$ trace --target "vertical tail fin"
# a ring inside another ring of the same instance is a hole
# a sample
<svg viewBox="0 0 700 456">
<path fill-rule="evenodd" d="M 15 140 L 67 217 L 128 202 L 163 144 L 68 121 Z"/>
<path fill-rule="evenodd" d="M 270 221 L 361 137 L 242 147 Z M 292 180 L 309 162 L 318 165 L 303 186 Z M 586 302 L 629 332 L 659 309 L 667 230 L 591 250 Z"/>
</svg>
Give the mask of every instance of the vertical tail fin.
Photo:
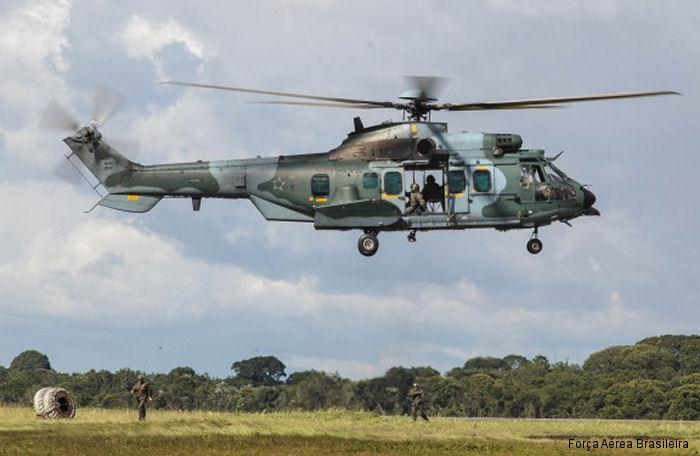
<svg viewBox="0 0 700 456">
<path fill-rule="evenodd" d="M 101 135 L 93 125 L 89 125 L 82 128 L 72 136 L 67 137 L 63 140 L 72 151 L 89 170 L 102 185 L 109 190 L 117 186 L 131 173 L 134 163 L 122 155 L 115 149 L 105 142 L 101 140 Z"/>
</svg>

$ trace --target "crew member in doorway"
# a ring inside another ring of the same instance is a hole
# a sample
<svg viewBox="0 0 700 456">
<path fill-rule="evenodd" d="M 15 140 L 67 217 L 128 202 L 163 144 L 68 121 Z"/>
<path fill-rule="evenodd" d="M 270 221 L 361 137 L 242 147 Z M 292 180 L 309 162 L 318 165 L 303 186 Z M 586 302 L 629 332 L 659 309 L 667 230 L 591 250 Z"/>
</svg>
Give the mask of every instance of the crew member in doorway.
<svg viewBox="0 0 700 456">
<path fill-rule="evenodd" d="M 426 179 L 426 183 L 424 186 L 422 194 L 427 203 L 438 203 L 439 201 L 442 210 L 444 213 L 444 191 L 442 186 L 437 184 L 433 175 L 428 175 Z"/>
<path fill-rule="evenodd" d="M 417 214 L 421 214 L 426 211 L 426 203 L 422 193 L 419 190 L 419 184 L 413 182 L 410 187 L 409 203 L 406 211 L 406 215 L 415 213 Z"/>
</svg>

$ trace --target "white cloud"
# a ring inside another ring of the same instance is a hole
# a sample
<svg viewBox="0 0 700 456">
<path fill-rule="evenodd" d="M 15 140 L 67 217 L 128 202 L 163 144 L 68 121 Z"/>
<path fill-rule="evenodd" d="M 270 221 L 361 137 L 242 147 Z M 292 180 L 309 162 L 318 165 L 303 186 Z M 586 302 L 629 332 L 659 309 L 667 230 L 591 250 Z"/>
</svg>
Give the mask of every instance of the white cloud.
<svg viewBox="0 0 700 456">
<path fill-rule="evenodd" d="M 317 275 L 291 275 L 290 279 L 273 279 L 249 272 L 234 264 L 212 262 L 186 256 L 179 245 L 165 237 L 132 223 L 108 221 L 93 215 L 72 224 L 67 216 L 49 224 L 52 214 L 34 214 L 29 231 L 33 234 L 5 233 L 7 239 L 25 236 L 25 248 L 12 260 L 6 260 L 0 267 L 1 301 L 20 305 L 16 312 L 35 312 L 44 314 L 77 312 L 85 317 L 96 318 L 147 308 L 170 318 L 182 319 L 212 311 L 248 311 L 279 318 L 302 316 L 314 320 L 362 315 L 374 321 L 417 327 L 423 325 L 463 330 L 479 337 L 493 337 L 494 331 L 517 332 L 554 327 L 577 333 L 603 328 L 623 330 L 632 315 L 613 293 L 610 308 L 553 311 L 549 309 L 528 308 L 526 303 L 510 300 L 508 295 L 490 291 L 465 279 L 446 287 L 429 284 L 417 284 L 415 289 L 387 288 L 381 294 L 323 291 Z M 39 191 L 33 198 L 40 200 L 47 194 Z M 17 193 L 7 186 L 2 195 Z M 38 204 L 28 199 L 22 203 L 29 206 Z"/>
<path fill-rule="evenodd" d="M 171 44 L 180 44 L 193 56 L 203 61 L 205 57 L 204 47 L 199 38 L 190 30 L 174 19 L 156 23 L 138 15 L 132 15 L 124 27 L 119 36 L 126 49 L 128 56 L 135 59 L 147 59 L 153 62 L 161 79 L 168 79 L 160 53 L 165 47 Z"/>
<path fill-rule="evenodd" d="M 241 157 L 246 153 L 240 146 L 230 127 L 216 111 L 217 106 L 204 98 L 203 93 L 187 89 L 169 106 L 149 106 L 144 114 L 134 113 L 129 127 L 129 134 L 140 139 L 143 159 L 146 164 L 162 162 L 189 162 L 197 160 L 226 159 Z"/>
<path fill-rule="evenodd" d="M 69 25 L 73 2 L 68 0 L 50 1 L 27 1 L 0 16 L 0 73 L 4 74 L 0 82 L 0 129 L 3 133 L 4 144 L 0 144 L 0 153 L 3 147 L 11 158 L 19 163 L 31 163 L 35 165 L 44 161 L 44 156 L 35 152 L 44 149 L 37 131 L 39 114 L 53 96 L 57 88 L 66 88 L 62 76 L 68 69 L 70 65 L 64 54 L 70 45 L 64 32 Z"/>
<path fill-rule="evenodd" d="M 44 68 L 47 59 L 54 68 L 60 71 L 68 70 L 68 64 L 63 55 L 63 51 L 70 45 L 63 32 L 70 20 L 70 14 L 73 2 L 70 0 L 26 1 L 24 6 L 15 9 L 0 21 L 0 65 L 12 65 L 16 68 L 25 68 L 30 67 L 36 70 Z"/>
<path fill-rule="evenodd" d="M 120 35 L 130 57 L 154 59 L 159 51 L 168 44 L 177 43 L 182 43 L 189 52 L 200 59 L 204 59 L 204 51 L 202 45 L 192 32 L 173 19 L 159 23 L 153 23 L 146 19 L 137 15 L 132 15 Z"/>
</svg>

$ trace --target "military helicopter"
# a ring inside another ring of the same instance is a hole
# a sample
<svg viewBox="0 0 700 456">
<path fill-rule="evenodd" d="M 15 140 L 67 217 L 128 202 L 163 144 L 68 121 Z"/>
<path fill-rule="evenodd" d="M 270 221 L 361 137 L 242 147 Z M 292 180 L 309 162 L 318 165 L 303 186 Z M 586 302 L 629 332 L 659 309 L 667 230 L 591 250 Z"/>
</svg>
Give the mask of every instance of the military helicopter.
<svg viewBox="0 0 700 456">
<path fill-rule="evenodd" d="M 430 121 L 432 111 L 472 111 L 551 108 L 565 103 L 678 94 L 669 90 L 450 104 L 438 103 L 433 91 L 441 80 L 430 77 L 413 77 L 414 88 L 399 95 L 400 102 L 342 98 L 173 81 L 166 81 L 161 84 L 268 95 L 282 98 L 261 103 L 364 109 L 395 109 L 403 112 L 403 120 L 365 127 L 359 116 L 354 118 L 354 128 L 337 147 L 327 152 L 247 159 L 144 165 L 129 160 L 103 138 L 99 128 L 120 100 L 119 96 L 105 89 L 107 102 L 96 103 L 96 112 L 91 121 L 81 125 L 55 103 L 49 105 L 40 123 L 45 128 L 68 129 L 71 133 L 63 140 L 71 150 L 68 160 L 77 157 L 107 191 L 96 205 L 129 212 L 148 212 L 163 198 L 191 198 L 193 211 L 200 211 L 202 198 L 249 199 L 267 220 L 313 223 L 315 229 L 364 231 L 358 241 L 359 253 L 369 257 L 376 253 L 379 247 L 378 234 L 385 231 L 408 231 L 408 242 L 415 242 L 417 231 L 492 228 L 499 230 L 532 229 L 532 235 L 526 246 L 529 253 L 538 254 L 544 246 L 538 237 L 538 229 L 557 221 L 567 224 L 576 217 L 601 215 L 594 207 L 596 196 L 554 164 L 558 156 L 547 157 L 542 149 L 523 149 L 521 136 L 509 133 L 448 132 L 448 123 Z"/>
</svg>

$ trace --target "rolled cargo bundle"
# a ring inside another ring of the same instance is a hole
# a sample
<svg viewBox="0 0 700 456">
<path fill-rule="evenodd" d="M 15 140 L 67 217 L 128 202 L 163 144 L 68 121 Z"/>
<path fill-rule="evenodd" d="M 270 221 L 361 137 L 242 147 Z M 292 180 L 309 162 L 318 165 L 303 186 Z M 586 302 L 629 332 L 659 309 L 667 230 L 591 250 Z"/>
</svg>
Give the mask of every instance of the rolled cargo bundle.
<svg viewBox="0 0 700 456">
<path fill-rule="evenodd" d="M 44 387 L 35 394 L 34 401 L 35 412 L 37 417 L 56 419 L 57 418 L 73 418 L 75 415 L 75 408 L 73 400 L 68 390 L 58 387 Z"/>
</svg>

